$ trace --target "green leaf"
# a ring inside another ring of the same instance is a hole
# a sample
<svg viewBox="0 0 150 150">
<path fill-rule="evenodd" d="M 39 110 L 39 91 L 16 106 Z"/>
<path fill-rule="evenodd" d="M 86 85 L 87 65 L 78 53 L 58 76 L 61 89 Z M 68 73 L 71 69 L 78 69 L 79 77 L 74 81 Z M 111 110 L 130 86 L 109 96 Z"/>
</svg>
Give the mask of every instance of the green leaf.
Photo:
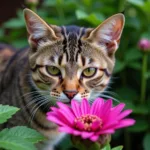
<svg viewBox="0 0 150 150">
<path fill-rule="evenodd" d="M 129 100 L 128 98 L 122 99 L 124 98 L 120 98 L 122 102 L 124 102 L 126 104 L 126 108 L 128 109 L 132 109 L 134 114 L 141 115 L 147 115 L 149 113 L 148 108 L 148 106 L 144 105 L 140 105 L 136 104 L 136 106 L 133 102 L 134 99 L 130 98 L 130 94 L 129 96 Z M 132 91 L 131 92 L 132 94 Z"/>
<path fill-rule="evenodd" d="M 91 4 L 92 6 L 92 0 L 83 0 L 84 5 L 87 5 L 85 6 L 90 7 Z"/>
<path fill-rule="evenodd" d="M 146 13 L 149 13 L 150 12 L 150 8 L 149 10 L 150 6 L 150 1 L 145 1 L 144 6 L 143 4 L 140 8 Z M 149 14 L 147 15 L 149 18 Z"/>
<path fill-rule="evenodd" d="M 111 150 L 110 144 L 107 144 L 106 146 L 101 149 L 103 150 Z"/>
<path fill-rule="evenodd" d="M 87 17 L 83 20 L 85 20 L 92 24 L 96 26 L 97 25 L 98 25 L 104 20 L 104 16 L 100 14 L 93 13 L 91 14 Z"/>
<path fill-rule="evenodd" d="M 139 59 L 142 58 L 142 53 L 137 49 L 130 49 L 130 51 L 129 49 L 127 53 L 125 53 L 125 61 L 128 63 L 133 63 L 131 62 Z"/>
<path fill-rule="evenodd" d="M 120 100 L 127 102 L 125 103 L 129 102 L 133 102 L 132 101 L 137 99 L 138 98 L 138 94 L 136 90 L 135 89 L 128 86 L 123 86 L 119 88 L 117 88 L 115 92 L 119 95 L 120 98 L 118 99 L 122 99 Z"/>
<path fill-rule="evenodd" d="M 150 77 L 150 71 L 145 74 L 146 79 L 149 79 Z"/>
<path fill-rule="evenodd" d="M 143 38 L 150 39 L 150 34 L 148 32 L 144 32 L 141 36 L 141 38 Z"/>
<path fill-rule="evenodd" d="M 135 114 L 139 114 L 142 115 L 140 114 L 144 115 L 148 114 L 148 106 L 140 105 L 136 105 L 132 108 L 134 113 Z"/>
<path fill-rule="evenodd" d="M 56 0 L 51 0 L 53 1 L 48 0 L 44 0 L 43 3 L 43 5 L 47 7 L 48 6 L 55 6 L 56 4 Z"/>
<path fill-rule="evenodd" d="M 115 65 L 114 72 L 115 73 L 117 73 L 121 71 L 125 68 L 126 64 L 124 62 L 117 60 Z"/>
<path fill-rule="evenodd" d="M 142 65 L 139 61 L 135 61 L 135 62 L 128 63 L 128 67 L 132 68 L 136 70 L 141 70 L 142 66 L 140 65 Z"/>
<path fill-rule="evenodd" d="M 87 21 L 92 24 L 94 25 L 98 25 L 99 24 L 105 19 L 103 15 L 99 13 L 92 13 L 88 15 L 86 12 L 79 10 L 77 10 L 76 13 L 77 19 L 81 19 Z"/>
<path fill-rule="evenodd" d="M 144 137 L 143 144 L 144 150 L 149 150 L 150 148 L 150 133 L 147 133 Z"/>
<path fill-rule="evenodd" d="M 13 136 L 11 137 L 18 138 L 22 138 L 30 142 L 35 143 L 36 143 L 45 139 L 41 134 L 34 130 L 26 127 L 24 126 L 16 126 L 18 127 L 14 127 L 10 129 L 5 129 L 0 132 L 0 137 L 4 136 L 4 135 L 9 137 Z"/>
<path fill-rule="evenodd" d="M 112 148 L 112 150 L 122 150 L 123 148 L 123 146 L 119 146 Z"/>
<path fill-rule="evenodd" d="M 128 0 L 126 1 L 137 6 L 141 6 L 144 5 L 144 1 L 142 0 Z"/>
<path fill-rule="evenodd" d="M 16 29 L 20 28 L 25 27 L 25 23 L 23 19 L 14 18 L 12 19 L 11 19 L 5 23 L 3 24 L 5 28 L 11 28 L 15 29 L 16 27 Z"/>
<path fill-rule="evenodd" d="M 19 137 L 16 137 L 4 135 L 5 136 L 0 137 L 0 148 L 2 148 L 10 150 L 36 150 L 35 146 L 31 143 Z"/>
<path fill-rule="evenodd" d="M 100 144 L 96 142 L 94 143 L 90 146 L 90 150 L 100 150 Z"/>
<path fill-rule="evenodd" d="M 20 39 L 13 40 L 11 44 L 15 47 L 17 48 L 21 48 L 27 46 L 28 44 L 27 39 L 22 39 L 24 38 Z"/>
<path fill-rule="evenodd" d="M 16 113 L 19 109 L 19 108 L 11 106 L 5 105 L 0 105 L 0 124 L 6 122 L 7 120 L 7 119 L 11 118 L 12 115 Z"/>
<path fill-rule="evenodd" d="M 76 10 L 76 13 L 77 19 L 84 19 L 88 17 L 88 14 L 85 12 L 80 10 Z"/>
<path fill-rule="evenodd" d="M 141 132 L 146 131 L 149 127 L 149 125 L 147 121 L 143 119 L 135 119 L 136 121 L 135 125 L 131 127 L 127 127 L 129 128 L 127 130 L 131 132 Z"/>
</svg>

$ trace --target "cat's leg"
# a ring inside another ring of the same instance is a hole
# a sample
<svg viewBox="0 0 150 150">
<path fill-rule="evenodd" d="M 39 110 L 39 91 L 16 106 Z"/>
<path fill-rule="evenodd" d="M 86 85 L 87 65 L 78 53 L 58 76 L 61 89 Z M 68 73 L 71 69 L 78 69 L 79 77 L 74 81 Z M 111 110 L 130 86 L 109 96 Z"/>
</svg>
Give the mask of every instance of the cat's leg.
<svg viewBox="0 0 150 150">
<path fill-rule="evenodd" d="M 54 150 L 54 145 L 45 143 L 39 143 L 37 146 L 37 150 Z"/>
<path fill-rule="evenodd" d="M 55 145 L 58 145 L 60 141 L 64 138 L 66 134 L 64 133 L 60 133 L 62 134 L 58 134 L 60 135 L 58 136 L 54 139 L 52 140 L 48 140 L 40 143 L 39 142 L 37 146 L 38 150 L 56 150 L 54 149 Z"/>
</svg>

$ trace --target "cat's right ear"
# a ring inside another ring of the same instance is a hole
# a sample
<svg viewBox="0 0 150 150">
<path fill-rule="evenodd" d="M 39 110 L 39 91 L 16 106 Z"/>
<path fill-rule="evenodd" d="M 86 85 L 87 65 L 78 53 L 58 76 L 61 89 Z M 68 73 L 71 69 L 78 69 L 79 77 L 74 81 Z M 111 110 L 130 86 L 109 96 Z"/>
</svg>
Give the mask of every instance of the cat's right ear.
<svg viewBox="0 0 150 150">
<path fill-rule="evenodd" d="M 53 29 L 42 19 L 35 13 L 29 9 L 24 9 L 24 16 L 26 24 L 26 26 L 29 36 L 28 41 L 31 47 L 31 48 L 35 48 L 36 49 L 39 43 L 43 41 L 49 40 L 50 41 L 54 41 L 59 39 L 59 37 L 57 37 Z"/>
<path fill-rule="evenodd" d="M 125 18 L 123 14 L 119 13 L 119 14 L 114 15 L 110 17 L 97 27 L 95 29 L 91 30 L 87 37 L 86 37 L 83 39 L 99 47 L 103 47 L 109 56 L 113 56 L 118 48 L 120 41 L 120 40 L 124 26 L 125 20 Z"/>
</svg>

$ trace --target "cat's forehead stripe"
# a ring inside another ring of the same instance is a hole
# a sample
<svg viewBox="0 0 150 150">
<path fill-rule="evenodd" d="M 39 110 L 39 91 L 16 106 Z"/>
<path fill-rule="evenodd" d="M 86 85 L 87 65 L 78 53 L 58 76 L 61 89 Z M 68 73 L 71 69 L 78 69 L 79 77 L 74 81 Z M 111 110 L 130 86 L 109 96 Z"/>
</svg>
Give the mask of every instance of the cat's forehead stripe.
<svg viewBox="0 0 150 150">
<path fill-rule="evenodd" d="M 82 44 L 80 39 L 83 34 L 84 34 L 85 30 L 84 28 L 80 28 L 75 26 L 63 26 L 62 28 L 61 26 L 62 32 L 63 36 L 64 34 L 64 39 L 63 43 L 64 47 L 64 54 L 65 52 L 68 58 L 67 61 L 69 60 L 69 61 L 73 62 L 78 60 L 78 55 L 82 50 L 81 48 Z"/>
</svg>

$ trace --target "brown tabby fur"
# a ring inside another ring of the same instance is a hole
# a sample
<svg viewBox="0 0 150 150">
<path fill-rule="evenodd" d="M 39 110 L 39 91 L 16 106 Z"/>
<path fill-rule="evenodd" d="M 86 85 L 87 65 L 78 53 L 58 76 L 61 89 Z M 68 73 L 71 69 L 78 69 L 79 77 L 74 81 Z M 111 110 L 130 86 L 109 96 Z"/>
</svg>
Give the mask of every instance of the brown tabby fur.
<svg viewBox="0 0 150 150">
<path fill-rule="evenodd" d="M 111 17 L 94 29 L 90 28 L 83 28 L 75 26 L 67 26 L 60 27 L 46 24 L 42 19 L 29 9 L 24 10 L 27 29 L 29 36 L 29 40 L 30 48 L 25 48 L 14 52 L 14 49 L 6 45 L 0 46 L 0 57 L 1 61 L 0 66 L 1 70 L 0 77 L 0 103 L 19 107 L 20 111 L 16 114 L 4 124 L 0 126 L 0 129 L 8 127 L 12 127 L 18 125 L 25 125 L 35 129 L 42 133 L 48 140 L 49 147 L 39 148 L 40 149 L 53 149 L 53 145 L 56 144 L 63 135 L 58 132 L 56 125 L 46 120 L 46 112 L 49 111 L 49 107 L 53 105 L 53 102 L 60 101 L 66 103 L 70 103 L 72 97 L 78 101 L 85 97 L 88 98 L 91 103 L 95 97 L 99 96 L 101 92 L 105 90 L 109 82 L 115 63 L 114 54 L 118 47 L 124 23 L 124 18 L 122 14 L 118 14 Z M 61 70 L 61 76 L 52 76 L 46 71 L 46 66 L 55 66 Z M 93 77 L 87 78 L 82 75 L 83 70 L 88 67 L 95 67 L 97 70 Z M 70 94 L 75 91 L 75 94 Z"/>
</svg>

